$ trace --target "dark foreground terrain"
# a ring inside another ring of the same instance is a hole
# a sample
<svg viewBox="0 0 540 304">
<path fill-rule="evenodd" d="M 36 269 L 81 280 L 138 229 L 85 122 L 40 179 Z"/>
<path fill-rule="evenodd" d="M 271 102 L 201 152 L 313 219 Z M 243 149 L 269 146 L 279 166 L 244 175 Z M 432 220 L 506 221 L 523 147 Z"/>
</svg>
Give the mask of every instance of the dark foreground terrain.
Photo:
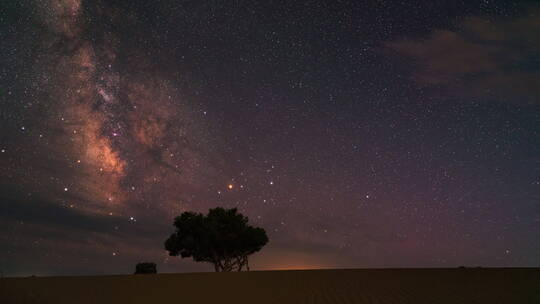
<svg viewBox="0 0 540 304">
<path fill-rule="evenodd" d="M 465 269 L 399 269 L 268 271 L 237 273 L 211 273 L 103 276 L 81 277 L 8 278 L 0 279 L 0 303 L 193 303 L 359 303 L 389 303 L 510 303 L 515 304 L 540 303 L 540 268 L 507 269 L 469 268 Z"/>
</svg>

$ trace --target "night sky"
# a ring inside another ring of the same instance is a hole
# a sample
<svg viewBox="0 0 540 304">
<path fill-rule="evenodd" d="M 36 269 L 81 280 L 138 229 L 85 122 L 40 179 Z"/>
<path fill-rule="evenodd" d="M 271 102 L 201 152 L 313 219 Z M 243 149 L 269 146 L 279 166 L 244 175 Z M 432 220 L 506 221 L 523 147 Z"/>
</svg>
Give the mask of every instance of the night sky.
<svg viewBox="0 0 540 304">
<path fill-rule="evenodd" d="M 252 269 L 497 266 L 540 266 L 540 5 L 523 1 L 209 1 L 1 0 L 0 13 L 0 270 L 7 276 L 133 273 L 135 262 L 156 261 L 159 272 L 213 271 L 212 266 L 168 256 L 162 244 L 173 231 L 173 218 L 186 210 L 204 212 L 215 206 L 236 207 L 267 232 L 271 242 L 251 259 Z"/>
</svg>

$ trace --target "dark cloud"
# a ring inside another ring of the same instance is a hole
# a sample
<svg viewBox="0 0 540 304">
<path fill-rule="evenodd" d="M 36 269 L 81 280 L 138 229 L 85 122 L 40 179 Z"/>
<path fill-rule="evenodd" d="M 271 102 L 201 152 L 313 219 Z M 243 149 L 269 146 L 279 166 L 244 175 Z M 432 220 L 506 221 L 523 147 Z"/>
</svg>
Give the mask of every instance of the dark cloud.
<svg viewBox="0 0 540 304">
<path fill-rule="evenodd" d="M 540 64 L 537 59 L 540 52 L 540 9 L 536 7 L 527 9 L 525 14 L 518 17 L 494 20 L 480 17 L 469 17 L 460 21 L 454 29 L 436 29 L 423 39 L 400 39 L 387 43 L 387 47 L 408 56 L 413 60 L 412 67 L 413 79 L 422 85 L 433 88 L 443 88 L 442 94 L 472 97 L 492 97 L 524 104 L 540 104 Z"/>
<path fill-rule="evenodd" d="M 162 240 L 169 232 L 169 223 L 151 223 L 144 218 L 131 220 L 125 216 L 111 215 L 95 215 L 79 209 L 80 205 L 60 205 L 47 199 L 23 193 L 2 186 L 0 199 L 0 249 L 3 253 L 0 257 L 0 269 L 13 275 L 46 274 L 78 274 L 87 273 L 91 274 L 108 273 L 111 268 L 123 268 L 125 272 L 130 272 L 134 264 L 145 259 L 155 260 L 158 256 L 161 263 L 165 263 L 167 256 L 162 246 Z M 18 266 L 24 265 L 22 273 Z M 122 261 L 118 265 L 118 257 Z M 99 265 L 93 264 L 99 261 Z"/>
<path fill-rule="evenodd" d="M 126 223 L 126 219 L 115 216 L 96 216 L 87 214 L 79 211 L 72 205 L 61 206 L 56 203 L 40 198 L 29 195 L 25 198 L 5 195 L 6 191 L 3 191 L 0 200 L 0 212 L 2 220 L 12 220 L 24 222 L 30 222 L 45 225 L 50 225 L 55 227 L 64 229 L 102 232 L 109 231 L 114 231 L 114 227 L 122 223 Z"/>
</svg>

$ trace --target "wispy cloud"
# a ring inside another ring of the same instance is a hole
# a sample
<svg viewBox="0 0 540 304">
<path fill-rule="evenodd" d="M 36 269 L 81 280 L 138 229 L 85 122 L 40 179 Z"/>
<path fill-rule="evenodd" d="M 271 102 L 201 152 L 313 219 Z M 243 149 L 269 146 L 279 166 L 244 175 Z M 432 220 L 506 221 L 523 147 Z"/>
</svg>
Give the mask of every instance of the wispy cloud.
<svg viewBox="0 0 540 304">
<path fill-rule="evenodd" d="M 530 7 L 522 16 L 501 20 L 492 20 L 480 17 L 469 17 L 462 20 L 458 23 L 455 29 L 443 29 L 435 30 L 422 39 L 403 39 L 387 42 L 387 47 L 400 53 L 411 57 L 413 61 L 412 77 L 418 83 L 424 86 L 442 88 L 445 94 L 470 97 L 494 97 L 524 104 L 540 104 L 540 63 L 538 55 L 540 51 L 540 8 Z"/>
</svg>

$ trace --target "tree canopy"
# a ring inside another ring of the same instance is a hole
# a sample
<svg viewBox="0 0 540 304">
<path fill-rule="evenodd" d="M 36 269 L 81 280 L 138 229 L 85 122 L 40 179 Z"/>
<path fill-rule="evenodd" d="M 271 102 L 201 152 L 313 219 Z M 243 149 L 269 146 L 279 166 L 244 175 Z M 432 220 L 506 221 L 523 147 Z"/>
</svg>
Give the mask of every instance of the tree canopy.
<svg viewBox="0 0 540 304">
<path fill-rule="evenodd" d="M 175 232 L 165 241 L 165 248 L 171 256 L 180 256 L 184 258 L 192 257 L 194 261 L 213 263 L 216 272 L 231 271 L 240 271 L 244 268 L 249 271 L 248 256 L 258 251 L 269 241 L 264 229 L 248 225 L 248 218 L 234 209 L 217 208 L 210 209 L 207 215 L 193 212 L 184 212 L 174 220 Z"/>
</svg>

